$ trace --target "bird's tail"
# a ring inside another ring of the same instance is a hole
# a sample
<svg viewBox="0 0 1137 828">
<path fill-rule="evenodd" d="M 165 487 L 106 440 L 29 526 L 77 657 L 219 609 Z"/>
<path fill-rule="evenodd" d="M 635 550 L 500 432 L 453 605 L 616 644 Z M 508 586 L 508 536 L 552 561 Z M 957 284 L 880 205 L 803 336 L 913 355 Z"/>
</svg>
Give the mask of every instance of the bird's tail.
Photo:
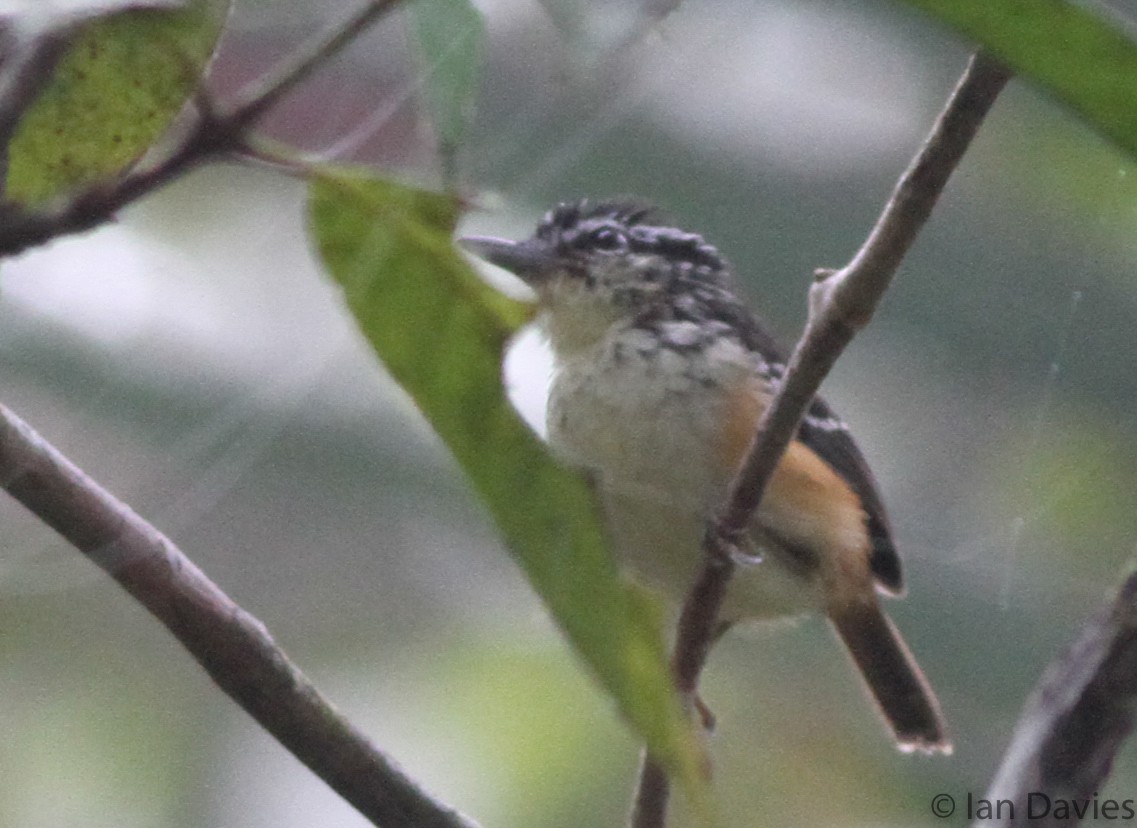
<svg viewBox="0 0 1137 828">
<path fill-rule="evenodd" d="M 848 650 L 901 751 L 950 754 L 952 746 L 936 696 L 894 625 L 874 601 L 868 604 L 857 602 L 830 611 L 830 618 L 838 635 Z"/>
</svg>

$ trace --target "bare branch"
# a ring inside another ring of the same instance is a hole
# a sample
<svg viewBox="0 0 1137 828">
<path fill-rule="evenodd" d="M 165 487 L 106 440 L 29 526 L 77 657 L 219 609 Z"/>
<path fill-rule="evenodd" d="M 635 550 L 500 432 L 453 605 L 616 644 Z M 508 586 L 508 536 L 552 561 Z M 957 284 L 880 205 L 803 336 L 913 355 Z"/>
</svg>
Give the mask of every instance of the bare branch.
<svg viewBox="0 0 1137 828">
<path fill-rule="evenodd" d="M 662 828 L 666 822 L 666 813 L 669 796 L 670 785 L 667 773 L 645 750 L 641 758 L 641 765 L 638 782 L 629 823 L 632 828 Z"/>
<path fill-rule="evenodd" d="M 984 828 L 1017 824 L 1071 826 L 1081 821 L 1072 817 L 1058 818 L 1057 800 L 1083 803 L 1095 796 L 1108 776 L 1118 749 L 1132 730 L 1137 709 L 1137 572 L 1129 576 L 1113 602 L 1086 626 L 1078 640 L 1048 668 L 1026 704 L 1000 768 L 986 796 L 989 802 L 1005 801 L 1012 805 L 992 810 L 996 817 L 981 821 Z"/>
<path fill-rule="evenodd" d="M 173 145 L 146 166 L 132 170 L 117 180 L 98 183 L 44 210 L 28 210 L 17 204 L 0 204 L 0 258 L 18 254 L 62 235 L 86 231 L 110 220 L 116 212 L 139 198 L 152 192 L 194 167 L 218 157 L 239 155 L 247 149 L 247 131 L 285 94 L 397 5 L 401 0 L 368 0 L 359 10 L 298 54 L 285 66 L 238 97 L 235 103 L 225 109 L 216 109 L 204 95 L 199 99 L 196 119 Z"/>
<path fill-rule="evenodd" d="M 171 631 L 225 692 L 282 744 L 374 824 L 386 828 L 476 828 L 472 821 L 429 797 L 329 703 L 276 644 L 262 623 L 235 603 L 203 574 L 167 537 L 102 488 L 4 406 L 0 405 L 0 483 L 16 499 L 103 569 Z"/>
<path fill-rule="evenodd" d="M 840 270 L 819 272 L 810 293 L 809 318 L 772 402 L 763 415 L 743 465 L 733 481 L 722 512 L 708 528 L 704 541 L 704 563 L 684 604 L 677 630 L 673 664 L 678 688 L 692 704 L 698 680 L 713 642 L 720 607 L 749 523 L 770 478 L 821 383 L 856 332 L 867 324 L 897 269 L 1010 74 L 1007 68 L 980 52 L 973 57 L 920 151 L 899 181 L 873 230 L 848 265 Z M 644 762 L 632 820 L 633 828 L 661 828 L 669 790 L 662 770 L 649 758 Z"/>
<path fill-rule="evenodd" d="M 226 118 L 235 125 L 244 127 L 258 120 L 284 96 L 313 72 L 323 66 L 327 60 L 352 42 L 364 31 L 399 4 L 400 0 L 369 0 L 350 17 L 325 34 L 320 35 L 310 44 L 302 49 L 286 64 L 267 77 L 255 83 L 253 88 L 241 93 Z"/>
</svg>

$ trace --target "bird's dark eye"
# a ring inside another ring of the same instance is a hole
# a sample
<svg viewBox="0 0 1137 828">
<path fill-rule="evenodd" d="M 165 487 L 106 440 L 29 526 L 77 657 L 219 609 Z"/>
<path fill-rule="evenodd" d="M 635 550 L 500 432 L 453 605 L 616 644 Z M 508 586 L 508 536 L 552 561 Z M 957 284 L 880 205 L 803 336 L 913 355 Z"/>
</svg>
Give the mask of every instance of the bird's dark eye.
<svg viewBox="0 0 1137 828">
<path fill-rule="evenodd" d="M 589 239 L 591 244 L 595 249 L 607 251 L 613 251 L 620 250 L 626 247 L 627 241 L 624 235 L 619 231 L 613 228 L 605 227 L 597 230 L 590 234 Z"/>
</svg>

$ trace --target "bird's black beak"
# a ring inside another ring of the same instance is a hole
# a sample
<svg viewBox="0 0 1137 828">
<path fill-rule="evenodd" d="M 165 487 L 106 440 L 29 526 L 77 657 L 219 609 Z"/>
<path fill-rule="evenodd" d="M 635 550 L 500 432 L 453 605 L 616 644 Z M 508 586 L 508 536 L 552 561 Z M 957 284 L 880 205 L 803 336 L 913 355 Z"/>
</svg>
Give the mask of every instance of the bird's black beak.
<svg viewBox="0 0 1137 828">
<path fill-rule="evenodd" d="M 566 266 L 566 262 L 543 244 L 532 239 L 517 242 L 512 240 L 489 237 L 463 237 L 457 241 L 464 249 L 488 262 L 511 272 L 531 286 L 535 286 L 557 270 Z"/>
</svg>

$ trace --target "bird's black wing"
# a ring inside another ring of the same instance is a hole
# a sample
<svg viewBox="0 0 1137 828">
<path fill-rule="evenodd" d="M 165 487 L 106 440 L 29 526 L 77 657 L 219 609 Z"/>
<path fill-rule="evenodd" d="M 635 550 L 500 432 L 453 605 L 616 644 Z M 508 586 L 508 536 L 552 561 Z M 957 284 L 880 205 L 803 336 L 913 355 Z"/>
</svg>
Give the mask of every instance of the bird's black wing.
<svg viewBox="0 0 1137 828">
<path fill-rule="evenodd" d="M 893 595 L 903 592 L 903 580 L 900 559 L 892 540 L 890 524 L 874 477 L 847 427 L 822 398 L 814 398 L 799 428 L 798 437 L 847 482 L 860 499 L 867 516 L 867 524 L 871 544 L 870 567 L 880 587 Z"/>
<path fill-rule="evenodd" d="M 861 502 L 867 516 L 867 526 L 872 547 L 870 554 L 870 567 L 881 589 L 892 594 L 903 593 L 903 579 L 900 559 L 892 540 L 891 528 L 876 481 L 848 428 L 823 399 L 817 396 L 807 410 L 798 431 L 797 437 L 848 483 Z M 780 381 L 785 369 L 785 360 L 780 347 L 753 315 L 739 313 L 732 321 L 741 334 L 747 347 L 761 355 L 767 364 L 767 369 L 775 381 Z"/>
</svg>

